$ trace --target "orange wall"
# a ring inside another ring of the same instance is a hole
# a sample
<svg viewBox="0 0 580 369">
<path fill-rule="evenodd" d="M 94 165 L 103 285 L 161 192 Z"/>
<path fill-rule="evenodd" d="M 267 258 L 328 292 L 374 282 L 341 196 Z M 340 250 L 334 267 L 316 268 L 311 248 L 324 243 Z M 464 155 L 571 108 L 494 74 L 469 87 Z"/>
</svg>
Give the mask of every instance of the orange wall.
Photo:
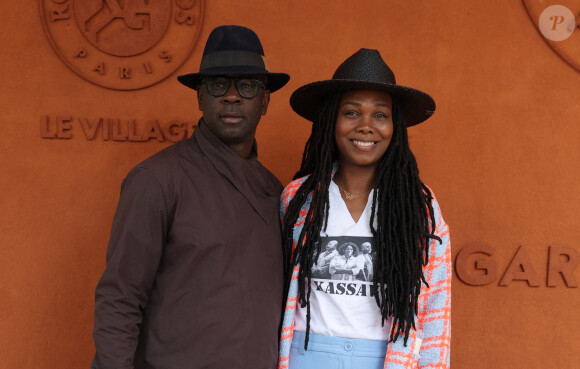
<svg viewBox="0 0 580 369">
<path fill-rule="evenodd" d="M 0 163 L 2 170 L 0 188 L 0 368 L 87 368 L 94 352 L 91 334 L 94 288 L 103 269 L 108 235 L 122 180 L 129 169 L 148 156 L 167 146 L 168 142 L 117 142 L 85 138 L 77 118 L 106 118 L 135 119 L 140 127 L 155 118 L 163 125 L 172 120 L 198 120 L 195 93 L 176 83 L 176 75 L 198 70 L 204 43 L 213 27 L 220 24 L 243 24 L 255 30 L 263 41 L 270 70 L 288 72 L 292 77 L 288 86 L 273 94 L 269 112 L 260 124 L 258 138 L 261 160 L 286 184 L 298 166 L 310 125 L 291 111 L 287 100 L 294 89 L 311 81 L 330 78 L 339 63 L 361 47 L 378 48 L 396 74 L 399 82 L 431 93 L 438 105 L 437 112 L 427 123 L 410 129 L 411 142 L 425 182 L 436 192 L 451 231 L 454 256 L 469 244 L 478 243 L 491 246 L 498 276 L 489 284 L 477 287 L 466 284 L 454 275 L 452 357 L 453 368 L 570 368 L 580 361 L 580 296 L 578 288 L 567 287 L 557 275 L 558 287 L 546 287 L 548 246 L 568 246 L 571 254 L 580 251 L 578 214 L 580 210 L 580 135 L 579 72 L 563 61 L 536 30 L 522 2 L 498 0 L 486 1 L 306 1 L 206 0 L 199 39 L 185 63 L 161 83 L 135 91 L 117 91 L 93 85 L 72 72 L 55 53 L 43 29 L 38 1 L 2 1 L 0 88 L 1 107 Z M 537 288 L 516 280 L 506 286 L 497 286 L 520 244 L 524 248 L 540 282 Z M 41 139 L 42 117 L 72 116 L 71 139 Z M 571 274 L 580 281 L 580 266 Z M 477 272 L 468 263 L 463 266 L 470 273 Z"/>
</svg>

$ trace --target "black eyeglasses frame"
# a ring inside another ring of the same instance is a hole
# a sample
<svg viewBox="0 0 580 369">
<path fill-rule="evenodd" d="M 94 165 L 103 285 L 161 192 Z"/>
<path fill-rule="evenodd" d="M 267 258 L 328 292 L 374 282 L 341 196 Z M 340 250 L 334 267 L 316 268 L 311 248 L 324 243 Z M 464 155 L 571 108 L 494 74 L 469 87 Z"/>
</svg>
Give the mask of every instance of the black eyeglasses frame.
<svg viewBox="0 0 580 369">
<path fill-rule="evenodd" d="M 248 78 L 232 77 L 218 76 L 213 77 L 207 77 L 203 78 L 201 82 L 206 85 L 206 90 L 210 96 L 217 97 L 222 97 L 228 92 L 231 86 L 233 80 L 235 88 L 240 97 L 246 99 L 252 99 L 258 95 L 261 88 L 266 88 L 266 84 L 258 79 Z M 258 82 L 259 87 L 254 95 L 250 97 L 244 96 L 240 91 L 239 85 L 241 81 L 249 81 Z M 223 79 L 227 81 L 227 86 L 222 94 L 217 95 L 211 92 L 209 86 L 208 81 L 219 79 Z"/>
</svg>

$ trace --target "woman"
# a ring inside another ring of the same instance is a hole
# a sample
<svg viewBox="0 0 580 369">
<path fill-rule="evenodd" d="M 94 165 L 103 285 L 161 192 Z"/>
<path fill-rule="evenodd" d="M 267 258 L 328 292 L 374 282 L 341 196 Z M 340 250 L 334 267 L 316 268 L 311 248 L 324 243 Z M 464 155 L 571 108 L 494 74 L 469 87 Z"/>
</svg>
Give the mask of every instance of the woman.
<svg viewBox="0 0 580 369">
<path fill-rule="evenodd" d="M 331 261 L 329 265 L 329 274 L 331 275 L 331 279 L 338 280 L 354 280 L 360 271 L 364 266 L 359 262 L 358 255 L 358 247 L 351 241 L 340 246 L 338 254 Z"/>
<path fill-rule="evenodd" d="M 426 93 L 396 84 L 394 75 L 376 50 L 361 49 L 340 65 L 332 79 L 308 84 L 295 91 L 291 98 L 291 106 L 300 115 L 313 122 L 312 132 L 306 144 L 300 169 L 282 194 L 281 214 L 283 221 L 287 302 L 285 306 L 280 347 L 279 368 L 424 368 L 449 368 L 451 256 L 448 231 L 432 191 L 420 181 L 415 159 L 409 147 L 406 128 L 424 121 L 435 111 L 435 102 Z M 310 272 L 320 253 L 320 246 L 330 237 L 342 243 L 350 242 L 356 245 L 371 243 L 372 281 L 322 279 L 313 277 Z"/>
</svg>

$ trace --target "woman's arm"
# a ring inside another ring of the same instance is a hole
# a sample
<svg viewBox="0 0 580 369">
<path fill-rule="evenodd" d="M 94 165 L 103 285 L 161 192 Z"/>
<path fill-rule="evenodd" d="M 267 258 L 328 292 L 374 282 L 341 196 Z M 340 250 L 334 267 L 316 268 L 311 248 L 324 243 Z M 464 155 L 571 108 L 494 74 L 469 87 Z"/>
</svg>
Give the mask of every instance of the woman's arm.
<svg viewBox="0 0 580 369">
<path fill-rule="evenodd" d="M 436 223 L 435 233 L 443 241 L 431 240 L 429 247 L 429 262 L 424 272 L 430 288 L 424 288 L 420 296 L 421 304 L 418 319 L 418 329 L 422 334 L 419 353 L 419 368 L 450 368 L 451 316 L 451 285 L 452 273 L 450 240 L 448 227 L 443 219 L 438 203 L 434 198 L 433 207 Z"/>
</svg>

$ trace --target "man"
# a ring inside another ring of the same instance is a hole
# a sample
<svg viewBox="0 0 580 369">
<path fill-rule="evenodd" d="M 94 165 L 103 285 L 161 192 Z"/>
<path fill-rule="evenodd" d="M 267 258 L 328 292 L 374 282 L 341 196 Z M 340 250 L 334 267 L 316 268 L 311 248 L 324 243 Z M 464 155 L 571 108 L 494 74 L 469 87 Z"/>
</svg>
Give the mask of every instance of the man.
<svg viewBox="0 0 580 369">
<path fill-rule="evenodd" d="M 338 253 L 336 249 L 339 241 L 332 240 L 327 243 L 326 250 L 320 254 L 317 260 L 316 264 L 313 265 L 312 270 L 312 277 L 317 278 L 330 279 L 329 266 L 330 262 Z"/>
<path fill-rule="evenodd" d="M 191 138 L 171 146 L 136 166 L 123 182 L 120 199 L 113 223 L 107 254 L 107 266 L 96 289 L 94 337 L 96 352 L 91 368 L 106 369 L 275 368 L 276 364 L 283 284 L 278 202 L 282 187 L 278 180 L 258 162 L 254 137 L 260 117 L 266 114 L 270 94 L 287 83 L 289 75 L 268 72 L 265 67 L 263 49 L 257 36 L 252 30 L 237 26 L 221 26 L 213 30 L 206 43 L 199 72 L 177 77 L 180 83 L 197 90 L 198 104 L 203 116 Z"/>
<path fill-rule="evenodd" d="M 370 242 L 364 242 L 361 246 L 361 254 L 358 256 L 364 266 L 359 273 L 359 278 L 364 281 L 372 281 L 373 269 L 373 265 L 372 258 L 371 254 L 372 246 Z"/>
</svg>

